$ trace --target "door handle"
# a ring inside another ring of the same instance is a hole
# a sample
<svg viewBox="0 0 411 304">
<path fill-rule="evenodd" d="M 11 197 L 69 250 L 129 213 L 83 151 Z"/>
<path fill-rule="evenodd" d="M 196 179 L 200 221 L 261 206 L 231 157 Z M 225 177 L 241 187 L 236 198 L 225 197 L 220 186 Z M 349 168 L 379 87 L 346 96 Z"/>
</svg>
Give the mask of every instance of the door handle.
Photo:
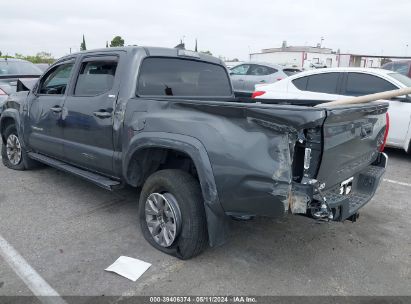
<svg viewBox="0 0 411 304">
<path fill-rule="evenodd" d="M 99 118 L 108 118 L 112 116 L 113 115 L 109 112 L 103 111 L 95 111 L 97 112 L 93 112 L 93 115 Z"/>
<path fill-rule="evenodd" d="M 62 110 L 63 109 L 59 106 L 55 106 L 49 109 L 55 113 L 60 113 Z"/>
<path fill-rule="evenodd" d="M 267 81 L 263 80 L 258 81 L 261 83 L 265 83 Z"/>
</svg>

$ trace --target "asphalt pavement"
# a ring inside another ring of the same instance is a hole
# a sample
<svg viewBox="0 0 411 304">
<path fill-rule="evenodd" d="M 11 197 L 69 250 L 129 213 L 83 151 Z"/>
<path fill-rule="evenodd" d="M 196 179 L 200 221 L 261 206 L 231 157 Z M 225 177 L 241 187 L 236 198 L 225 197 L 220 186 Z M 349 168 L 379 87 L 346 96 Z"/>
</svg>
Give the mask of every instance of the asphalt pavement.
<svg viewBox="0 0 411 304">
<path fill-rule="evenodd" d="M 157 251 L 145 241 L 140 231 L 137 213 L 139 192 L 135 189 L 128 188 L 115 192 L 109 192 L 75 177 L 48 167 L 22 172 L 10 170 L 0 164 L 0 234 L 53 289 L 62 296 L 79 295 L 110 295 L 118 297 L 136 295 L 411 295 L 411 209 L 409 204 L 411 195 L 411 156 L 397 150 L 388 150 L 389 162 L 385 178 L 373 200 L 361 210 L 359 219 L 356 223 L 346 222 L 318 223 L 304 216 L 290 216 L 279 219 L 258 218 L 251 221 L 231 223 L 231 236 L 228 243 L 220 247 L 210 248 L 201 255 L 191 260 L 182 261 Z M 151 263 L 152 267 L 135 282 L 104 270 L 122 254 Z M 32 291 L 16 272 L 0 256 L 0 295 L 32 295 Z"/>
</svg>

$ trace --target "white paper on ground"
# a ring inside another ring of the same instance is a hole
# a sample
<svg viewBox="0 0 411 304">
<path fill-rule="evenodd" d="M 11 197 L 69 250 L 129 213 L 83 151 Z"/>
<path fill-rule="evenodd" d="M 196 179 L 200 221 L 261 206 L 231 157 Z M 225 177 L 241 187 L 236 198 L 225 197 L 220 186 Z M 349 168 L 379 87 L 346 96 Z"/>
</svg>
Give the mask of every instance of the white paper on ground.
<svg viewBox="0 0 411 304">
<path fill-rule="evenodd" d="M 104 270 L 114 272 L 131 280 L 136 281 L 151 265 L 151 264 L 140 260 L 125 256 L 121 256 L 111 265 Z"/>
</svg>

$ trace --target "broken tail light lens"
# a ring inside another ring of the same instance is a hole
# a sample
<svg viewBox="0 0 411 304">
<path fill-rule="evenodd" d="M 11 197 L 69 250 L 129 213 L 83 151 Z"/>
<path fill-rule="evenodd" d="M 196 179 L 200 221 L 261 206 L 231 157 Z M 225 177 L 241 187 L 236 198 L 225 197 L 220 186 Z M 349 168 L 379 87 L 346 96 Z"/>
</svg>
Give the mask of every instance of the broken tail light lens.
<svg viewBox="0 0 411 304">
<path fill-rule="evenodd" d="M 390 113 L 386 112 L 386 127 L 385 129 L 383 141 L 380 147 L 379 151 L 382 152 L 383 152 L 385 147 L 388 135 L 390 123 L 389 118 L 389 114 Z"/>
<path fill-rule="evenodd" d="M 256 91 L 252 94 L 251 98 L 254 99 L 259 96 L 261 96 L 267 92 L 263 91 Z"/>
</svg>

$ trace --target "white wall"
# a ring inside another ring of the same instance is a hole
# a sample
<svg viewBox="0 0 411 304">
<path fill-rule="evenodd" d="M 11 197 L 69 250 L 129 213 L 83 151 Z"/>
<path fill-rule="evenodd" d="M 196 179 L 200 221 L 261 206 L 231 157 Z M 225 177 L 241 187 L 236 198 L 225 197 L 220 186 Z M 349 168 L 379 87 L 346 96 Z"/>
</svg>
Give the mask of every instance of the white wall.
<svg viewBox="0 0 411 304">
<path fill-rule="evenodd" d="M 349 67 L 350 61 L 350 55 L 348 54 L 343 54 L 339 55 L 339 66 L 337 63 L 337 66 L 342 67 Z"/>
<path fill-rule="evenodd" d="M 310 62 L 311 63 L 319 63 L 324 65 L 328 67 L 338 67 L 337 56 L 336 54 L 331 54 L 313 53 L 306 53 L 306 59 L 303 66 L 308 67 Z"/>
<path fill-rule="evenodd" d="M 300 52 L 276 52 L 272 53 L 263 53 L 251 54 L 250 57 L 250 61 L 264 62 L 283 65 L 295 65 L 299 67 L 301 67 L 302 63 L 302 53 Z"/>
<path fill-rule="evenodd" d="M 369 57 L 361 57 L 361 62 L 360 67 L 377 68 L 379 68 L 381 65 L 381 58 Z M 340 54 L 340 61 L 339 66 L 342 67 L 350 67 L 350 65 L 351 57 L 355 55 L 346 54 L 342 54 L 341 56 Z"/>
<path fill-rule="evenodd" d="M 250 55 L 250 61 L 265 62 L 276 64 L 293 66 L 294 65 L 300 68 L 308 68 L 311 62 L 324 64 L 330 67 L 336 67 L 337 65 L 336 54 L 311 53 L 309 52 L 275 52 L 271 53 L 258 53 Z"/>
</svg>

